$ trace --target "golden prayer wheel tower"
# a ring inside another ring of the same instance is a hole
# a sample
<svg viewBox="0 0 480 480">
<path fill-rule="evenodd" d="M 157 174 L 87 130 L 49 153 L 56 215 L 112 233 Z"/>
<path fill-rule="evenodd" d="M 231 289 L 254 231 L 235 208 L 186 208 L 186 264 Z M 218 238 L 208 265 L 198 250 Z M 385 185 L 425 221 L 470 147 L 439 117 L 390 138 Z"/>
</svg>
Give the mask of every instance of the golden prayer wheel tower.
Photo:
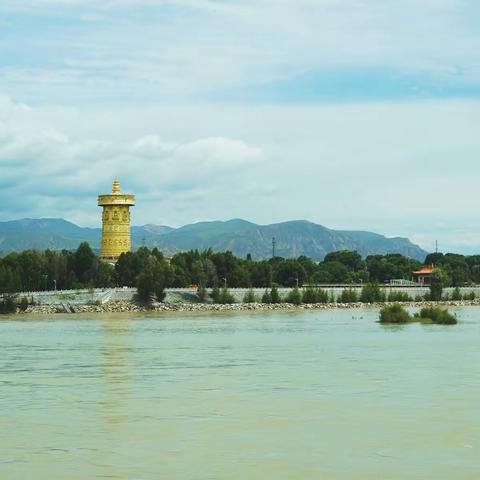
<svg viewBox="0 0 480 480">
<path fill-rule="evenodd" d="M 116 261 L 122 253 L 131 251 L 130 218 L 130 207 L 135 205 L 135 196 L 131 194 L 125 194 L 121 193 L 119 183 L 115 178 L 113 185 L 112 194 L 98 195 L 98 205 L 103 207 L 102 224 L 101 258 L 110 261 Z"/>
</svg>

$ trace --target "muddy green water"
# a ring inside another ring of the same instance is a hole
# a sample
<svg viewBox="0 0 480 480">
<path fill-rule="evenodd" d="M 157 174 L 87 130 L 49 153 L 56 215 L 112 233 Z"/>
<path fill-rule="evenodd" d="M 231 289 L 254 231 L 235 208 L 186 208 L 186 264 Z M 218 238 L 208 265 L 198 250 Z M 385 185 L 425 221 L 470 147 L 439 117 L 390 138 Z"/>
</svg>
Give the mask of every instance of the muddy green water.
<svg viewBox="0 0 480 480">
<path fill-rule="evenodd" d="M 456 326 L 428 326 L 384 327 L 375 322 L 379 312 L 367 310 L 211 315 L 141 316 L 70 316 L 50 318 L 7 318 L 0 321 L 0 479 L 72 480 L 77 479 L 353 479 L 480 479 L 480 309 L 476 308 L 456 309 L 461 322 Z"/>
</svg>

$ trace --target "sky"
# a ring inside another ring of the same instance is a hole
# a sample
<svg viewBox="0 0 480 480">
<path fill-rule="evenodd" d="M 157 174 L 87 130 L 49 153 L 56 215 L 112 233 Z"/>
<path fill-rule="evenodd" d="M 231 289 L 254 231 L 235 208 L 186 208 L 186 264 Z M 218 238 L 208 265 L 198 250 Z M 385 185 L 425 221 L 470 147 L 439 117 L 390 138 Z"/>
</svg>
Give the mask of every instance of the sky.
<svg viewBox="0 0 480 480">
<path fill-rule="evenodd" d="M 1 0 L 0 9 L 0 221 L 22 218 L 61 217 L 83 226 L 99 226 L 101 219 L 95 196 L 110 192 L 113 178 L 118 177 L 123 190 L 138 196 L 131 218 L 136 226 L 148 223 L 178 226 L 198 221 L 240 218 L 263 224 L 304 218 L 331 228 L 368 230 L 391 236 L 408 237 L 430 252 L 438 239 L 440 251 L 480 253 L 480 24 L 480 1 L 471 0 Z"/>
</svg>

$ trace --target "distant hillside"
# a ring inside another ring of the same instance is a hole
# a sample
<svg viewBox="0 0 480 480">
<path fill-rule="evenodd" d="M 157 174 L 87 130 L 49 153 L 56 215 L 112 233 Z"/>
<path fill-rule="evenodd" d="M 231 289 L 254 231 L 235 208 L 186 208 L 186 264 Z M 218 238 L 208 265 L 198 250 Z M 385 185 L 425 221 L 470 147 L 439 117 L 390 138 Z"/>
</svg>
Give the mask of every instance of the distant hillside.
<svg viewBox="0 0 480 480">
<path fill-rule="evenodd" d="M 211 248 L 216 251 L 230 250 L 237 256 L 244 257 L 249 253 L 256 259 L 271 257 L 273 236 L 276 240 L 276 255 L 289 258 L 304 255 L 320 261 L 329 252 L 344 249 L 356 250 L 363 256 L 374 254 L 398 253 L 423 261 L 426 255 L 425 251 L 405 238 L 389 238 L 375 233 L 359 231 L 337 231 L 306 221 L 293 221 L 263 226 L 239 219 L 227 221 L 200 222 L 175 229 L 166 226 L 148 225 L 132 228 L 132 241 L 136 248 L 143 245 L 151 247 L 156 246 L 169 255 L 179 251 Z M 62 219 L 24 219 L 10 222 L 0 222 L 0 252 L 20 251 L 31 248 L 60 250 L 76 248 L 81 241 L 88 241 L 96 251 L 100 247 L 101 229 L 83 228 Z"/>
</svg>

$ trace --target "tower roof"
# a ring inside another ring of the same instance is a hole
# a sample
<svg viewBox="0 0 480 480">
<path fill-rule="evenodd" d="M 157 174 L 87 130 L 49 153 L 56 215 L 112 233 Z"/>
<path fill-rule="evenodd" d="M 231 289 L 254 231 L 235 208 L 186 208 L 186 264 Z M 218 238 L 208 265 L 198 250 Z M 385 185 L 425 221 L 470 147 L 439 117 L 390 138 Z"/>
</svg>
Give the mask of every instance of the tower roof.
<svg viewBox="0 0 480 480">
<path fill-rule="evenodd" d="M 113 184 L 112 192 L 108 194 L 103 194 L 98 196 L 98 205 L 101 206 L 118 205 L 131 206 L 135 205 L 135 195 L 122 193 L 120 187 L 119 182 L 117 178 L 115 178 Z"/>
</svg>

